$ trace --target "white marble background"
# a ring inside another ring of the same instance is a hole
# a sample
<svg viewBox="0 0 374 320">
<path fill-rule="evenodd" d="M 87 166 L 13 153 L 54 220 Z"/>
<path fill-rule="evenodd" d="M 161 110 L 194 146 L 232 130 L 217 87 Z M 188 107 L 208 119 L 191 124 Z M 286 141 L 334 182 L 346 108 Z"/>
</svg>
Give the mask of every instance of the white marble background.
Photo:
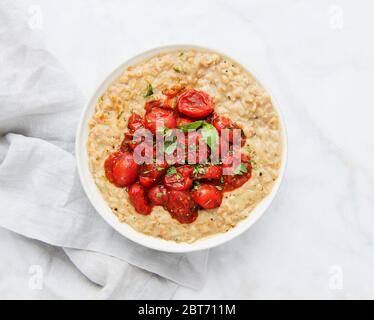
<svg viewBox="0 0 374 320">
<path fill-rule="evenodd" d="M 174 298 L 246 298 L 250 299 L 271 298 L 374 298 L 374 142 L 374 107 L 372 99 L 374 66 L 373 20 L 374 2 L 369 0 L 353 1 L 310 0 L 256 1 L 223 0 L 219 1 L 180 1 L 64 0 L 28 0 L 31 27 L 45 43 L 47 47 L 65 66 L 87 98 L 102 79 L 116 66 L 132 55 L 142 50 L 168 43 L 191 43 L 210 46 L 240 55 L 242 60 L 249 64 L 271 89 L 279 102 L 287 124 L 289 143 L 288 166 L 284 182 L 272 206 L 259 222 L 241 237 L 211 251 L 206 284 L 200 292 L 179 287 Z M 69 261 L 54 262 L 54 271 L 63 273 Z M 24 240 L 18 239 L 14 244 L 14 250 L 26 250 Z M 2 238 L 11 236 L 1 230 Z"/>
</svg>

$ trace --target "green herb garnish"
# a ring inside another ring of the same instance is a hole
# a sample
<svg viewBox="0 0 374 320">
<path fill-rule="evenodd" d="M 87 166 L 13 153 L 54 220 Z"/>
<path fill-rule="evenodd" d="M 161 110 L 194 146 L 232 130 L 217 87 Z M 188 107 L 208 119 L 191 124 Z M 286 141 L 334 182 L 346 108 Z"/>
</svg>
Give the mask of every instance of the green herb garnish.
<svg viewBox="0 0 374 320">
<path fill-rule="evenodd" d="M 224 189 L 222 187 L 217 185 L 216 188 L 217 189 L 221 191 L 222 190 Z"/>
<path fill-rule="evenodd" d="M 188 124 L 177 126 L 177 128 L 184 132 L 188 132 L 190 130 L 195 130 L 201 127 L 204 123 L 204 121 L 203 120 L 199 120 Z"/>
<path fill-rule="evenodd" d="M 173 67 L 173 70 L 177 73 L 181 73 L 181 70 L 177 67 Z"/>
<path fill-rule="evenodd" d="M 257 164 L 257 162 L 255 160 L 251 159 L 247 161 L 252 165 L 253 170 L 257 170 L 258 169 Z"/>
<path fill-rule="evenodd" d="M 160 192 L 156 192 L 156 197 L 158 198 L 162 198 L 162 195 L 164 195 Z"/>
<path fill-rule="evenodd" d="M 243 175 L 243 174 L 248 172 L 247 168 L 243 163 L 239 163 L 241 164 L 237 166 L 233 172 L 233 175 Z"/>
<path fill-rule="evenodd" d="M 153 88 L 151 84 L 149 82 L 148 84 L 146 94 L 144 96 L 145 98 L 153 95 L 154 91 L 153 93 Z"/>
<path fill-rule="evenodd" d="M 199 174 L 203 174 L 202 175 L 206 173 L 206 168 L 202 165 L 200 164 L 196 164 L 195 166 L 194 164 L 194 169 L 193 174 L 196 178 Z"/>
<path fill-rule="evenodd" d="M 120 119 L 123 113 L 123 111 L 121 111 L 117 116 L 117 120 Z"/>
<path fill-rule="evenodd" d="M 175 174 L 177 173 L 176 168 L 175 166 L 170 166 L 172 167 L 169 167 L 166 173 L 166 175 L 170 175 Z"/>
<path fill-rule="evenodd" d="M 206 144 L 209 146 L 213 153 L 214 153 L 218 145 L 219 137 L 218 131 L 217 130 L 212 124 L 205 122 L 203 124 L 202 131 L 201 129 L 202 136 Z"/>
</svg>

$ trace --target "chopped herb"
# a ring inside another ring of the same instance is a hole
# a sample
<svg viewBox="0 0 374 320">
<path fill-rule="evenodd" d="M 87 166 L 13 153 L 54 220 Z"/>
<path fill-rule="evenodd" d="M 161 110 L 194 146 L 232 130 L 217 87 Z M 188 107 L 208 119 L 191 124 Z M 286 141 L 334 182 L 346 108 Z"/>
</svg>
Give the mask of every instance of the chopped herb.
<svg viewBox="0 0 374 320">
<path fill-rule="evenodd" d="M 218 145 L 219 137 L 217 129 L 211 124 L 206 122 L 204 122 L 203 125 L 201 133 L 202 133 L 202 136 L 206 144 L 209 146 L 213 153 L 216 149 Z"/>
<path fill-rule="evenodd" d="M 182 174 L 181 176 L 178 172 L 175 177 L 177 180 L 183 179 L 182 178 Z"/>
<path fill-rule="evenodd" d="M 247 161 L 252 165 L 253 170 L 257 170 L 258 169 L 257 164 L 257 162 L 255 160 L 251 159 Z"/>
<path fill-rule="evenodd" d="M 175 96 L 173 99 L 173 107 L 175 107 L 177 103 L 178 99 L 178 96 Z"/>
<path fill-rule="evenodd" d="M 146 94 L 145 93 L 144 97 L 148 97 L 153 95 L 154 91 L 153 93 L 153 88 L 151 84 L 149 82 L 148 84 Z"/>
<path fill-rule="evenodd" d="M 245 147 L 245 151 L 249 154 L 253 151 L 252 150 L 250 146 L 249 145 Z"/>
<path fill-rule="evenodd" d="M 193 190 L 197 190 L 199 188 L 200 184 L 198 181 L 194 181 L 193 184 Z"/>
<path fill-rule="evenodd" d="M 242 163 L 239 164 L 241 165 L 238 165 L 235 169 L 233 173 L 233 175 L 243 175 L 243 174 L 248 172 L 247 167 Z"/>
<path fill-rule="evenodd" d="M 164 169 L 162 167 L 156 166 L 156 170 L 159 172 L 162 172 Z"/>
<path fill-rule="evenodd" d="M 162 192 L 156 192 L 156 197 L 158 198 L 162 198 L 162 194 L 163 196 Z"/>
<path fill-rule="evenodd" d="M 224 183 L 224 177 L 221 176 L 220 179 L 220 183 Z"/>
<path fill-rule="evenodd" d="M 107 177 L 104 175 L 101 177 L 104 181 L 108 181 Z"/>
<path fill-rule="evenodd" d="M 173 67 L 173 70 L 177 73 L 181 73 L 181 70 L 177 67 Z"/>
<path fill-rule="evenodd" d="M 222 190 L 224 189 L 222 187 L 217 185 L 216 188 L 217 189 L 221 191 Z"/>
<path fill-rule="evenodd" d="M 152 172 L 154 170 L 150 169 L 152 170 L 147 170 L 142 172 L 142 174 L 147 174 Z"/>
<path fill-rule="evenodd" d="M 179 57 L 183 56 L 185 54 L 182 52 L 180 52 Z"/>
<path fill-rule="evenodd" d="M 176 168 L 175 166 L 170 166 L 172 167 L 169 167 L 166 173 L 166 175 L 170 175 L 175 174 L 177 173 Z"/>
<path fill-rule="evenodd" d="M 200 120 L 197 121 L 183 125 L 178 126 L 177 128 L 184 132 L 188 132 L 190 130 L 195 130 L 202 126 L 204 123 L 204 121 Z"/>
<path fill-rule="evenodd" d="M 117 119 L 117 120 L 120 119 L 123 113 L 123 111 L 122 111 L 118 114 Z"/>
<path fill-rule="evenodd" d="M 204 174 L 206 173 L 206 169 L 203 165 L 199 164 L 195 164 L 197 165 L 194 165 L 194 169 L 193 174 L 196 178 L 199 174 Z"/>
</svg>

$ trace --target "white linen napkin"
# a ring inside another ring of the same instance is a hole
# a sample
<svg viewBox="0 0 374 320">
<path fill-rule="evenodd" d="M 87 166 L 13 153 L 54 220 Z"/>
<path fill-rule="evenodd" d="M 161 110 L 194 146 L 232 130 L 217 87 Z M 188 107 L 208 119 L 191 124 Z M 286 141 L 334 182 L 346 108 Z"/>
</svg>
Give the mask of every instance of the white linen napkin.
<svg viewBox="0 0 374 320">
<path fill-rule="evenodd" d="M 81 187 L 77 174 L 73 152 L 74 138 L 78 117 L 83 105 L 79 92 L 57 62 L 41 45 L 27 25 L 27 8 L 14 8 L 11 1 L 2 1 L 0 5 L 0 203 L 0 226 L 24 236 L 42 241 L 52 245 L 62 247 L 75 265 L 90 279 L 95 282 L 108 288 L 101 292 L 100 298 L 116 298 L 126 296 L 120 284 L 126 281 L 126 265 L 130 264 L 185 286 L 196 288 L 201 287 L 205 275 L 208 251 L 189 254 L 167 254 L 142 247 L 126 239 L 107 225 L 89 203 Z M 102 279 L 103 269 L 114 275 L 113 270 L 118 276 L 110 276 L 110 285 Z"/>
</svg>

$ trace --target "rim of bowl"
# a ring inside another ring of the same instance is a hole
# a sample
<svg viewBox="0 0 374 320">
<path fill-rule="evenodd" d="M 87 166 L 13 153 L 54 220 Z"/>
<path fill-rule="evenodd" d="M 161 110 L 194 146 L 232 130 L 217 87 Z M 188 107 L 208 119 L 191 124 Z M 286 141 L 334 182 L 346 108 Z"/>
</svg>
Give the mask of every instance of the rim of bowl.
<svg viewBox="0 0 374 320">
<path fill-rule="evenodd" d="M 169 44 L 147 50 L 127 59 L 110 73 L 95 90 L 83 109 L 80 117 L 76 135 L 75 151 L 78 171 L 81 183 L 85 192 L 91 203 L 103 219 L 112 227 L 123 236 L 132 241 L 149 248 L 165 252 L 179 253 L 183 253 L 203 250 L 215 247 L 237 237 L 250 228 L 264 213 L 270 205 L 278 191 L 285 172 L 287 159 L 287 136 L 284 119 L 277 102 L 268 86 L 256 76 L 258 75 L 248 68 L 246 63 L 239 63 L 232 54 L 228 55 L 218 50 L 202 46 L 187 44 Z M 180 49 L 189 49 L 202 50 L 219 54 L 233 61 L 243 67 L 243 69 L 251 74 L 264 88 L 270 97 L 273 105 L 279 117 L 282 135 L 282 151 L 281 166 L 278 177 L 271 191 L 252 211 L 247 217 L 238 223 L 235 227 L 224 233 L 218 233 L 205 238 L 200 239 L 192 243 L 181 242 L 179 243 L 171 240 L 167 240 L 147 235 L 133 229 L 130 225 L 119 221 L 117 217 L 111 210 L 102 196 L 95 183 L 89 168 L 87 152 L 88 122 L 91 118 L 98 98 L 107 88 L 110 83 L 118 77 L 128 65 L 132 65 L 161 52 Z"/>
</svg>

